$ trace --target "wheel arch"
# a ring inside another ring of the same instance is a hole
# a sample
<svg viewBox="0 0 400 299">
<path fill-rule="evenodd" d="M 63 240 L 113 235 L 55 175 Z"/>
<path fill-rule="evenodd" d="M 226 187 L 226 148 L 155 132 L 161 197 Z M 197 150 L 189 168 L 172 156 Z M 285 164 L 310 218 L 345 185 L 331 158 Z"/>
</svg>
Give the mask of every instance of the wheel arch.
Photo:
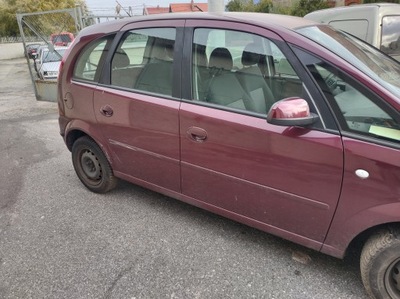
<svg viewBox="0 0 400 299">
<path fill-rule="evenodd" d="M 379 231 L 384 230 L 396 230 L 400 231 L 400 222 L 390 222 L 388 223 L 380 224 L 369 228 L 361 232 L 353 238 L 346 249 L 344 254 L 344 258 L 356 256 L 359 257 L 364 246 L 368 239 Z"/>
<path fill-rule="evenodd" d="M 325 241 L 321 249 L 321 252 L 339 258 L 344 258 L 350 252 L 356 248 L 361 242 L 361 246 L 365 240 L 378 230 L 382 228 L 395 227 L 400 227 L 400 202 L 397 201 L 375 206 L 362 210 L 355 214 L 349 213 L 349 211 L 345 210 L 336 215 Z"/>
<path fill-rule="evenodd" d="M 81 137 L 86 136 L 90 137 L 87 133 L 83 131 L 78 129 L 76 129 L 69 131 L 67 135 L 66 133 L 65 141 L 66 145 L 70 152 L 71 150 L 72 152 L 72 148 L 75 141 Z"/>
<path fill-rule="evenodd" d="M 70 151 L 72 150 L 73 143 L 79 138 L 83 136 L 87 136 L 94 140 L 107 155 L 108 150 L 102 141 L 102 134 L 93 124 L 83 121 L 79 119 L 75 119 L 68 123 L 67 127 L 65 129 L 65 142 L 67 146 Z"/>
<path fill-rule="evenodd" d="M 75 141 L 84 136 L 87 136 L 93 140 L 100 148 L 102 150 L 108 161 L 113 168 L 118 167 L 117 164 L 120 163 L 117 157 L 111 153 L 111 149 L 108 144 L 104 139 L 103 135 L 99 128 L 93 124 L 77 119 L 68 123 L 66 128 L 64 137 L 65 143 L 70 152 L 72 152 L 72 148 Z"/>
</svg>

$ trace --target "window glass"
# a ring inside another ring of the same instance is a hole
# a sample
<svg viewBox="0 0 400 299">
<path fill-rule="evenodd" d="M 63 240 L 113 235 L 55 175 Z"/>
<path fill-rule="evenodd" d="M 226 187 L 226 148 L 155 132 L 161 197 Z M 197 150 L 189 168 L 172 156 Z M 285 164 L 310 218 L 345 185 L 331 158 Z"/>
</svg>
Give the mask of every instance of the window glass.
<svg viewBox="0 0 400 299">
<path fill-rule="evenodd" d="M 172 95 L 172 67 L 176 30 L 173 28 L 153 28 L 149 29 L 134 30 L 126 33 L 113 56 L 111 64 L 111 84 L 115 86 L 138 90 L 170 96 Z"/>
<path fill-rule="evenodd" d="M 286 57 L 275 43 L 268 39 L 249 33 L 228 30 L 214 29 L 201 29 L 195 29 L 193 51 L 193 99 L 228 108 L 248 111 L 265 115 L 273 104 L 277 101 L 290 96 L 302 96 L 303 84 Z"/>
<path fill-rule="evenodd" d="M 83 50 L 78 59 L 75 65 L 74 71 L 73 75 L 75 79 L 81 79 L 91 81 L 97 81 L 100 74 L 99 70 L 102 68 L 99 68 L 101 58 L 106 56 L 107 50 L 107 44 L 111 42 L 113 37 L 109 36 L 95 41 L 90 44 Z"/>
<path fill-rule="evenodd" d="M 300 58 L 310 72 L 330 103 L 338 119 L 343 130 L 379 138 L 400 141 L 400 126 L 393 111 L 379 99 L 366 89 L 334 67 L 318 58 L 295 48 L 296 53 Z"/>
<path fill-rule="evenodd" d="M 400 98 L 400 64 L 378 50 L 374 47 L 361 40 L 355 38 L 341 31 L 338 31 L 331 27 L 323 25 L 315 25 L 297 29 L 297 32 L 314 41 L 348 62 L 380 84 Z"/>
<path fill-rule="evenodd" d="M 385 16 L 382 20 L 382 33 L 381 50 L 389 55 L 394 56 L 400 55 L 400 16 Z"/>
<path fill-rule="evenodd" d="M 50 62 L 56 62 L 61 61 L 62 58 L 66 50 L 67 49 L 62 49 L 58 48 L 60 49 L 56 49 L 52 52 L 49 50 L 44 50 L 42 53 L 42 57 L 43 55 L 42 61 L 43 63 Z"/>
</svg>

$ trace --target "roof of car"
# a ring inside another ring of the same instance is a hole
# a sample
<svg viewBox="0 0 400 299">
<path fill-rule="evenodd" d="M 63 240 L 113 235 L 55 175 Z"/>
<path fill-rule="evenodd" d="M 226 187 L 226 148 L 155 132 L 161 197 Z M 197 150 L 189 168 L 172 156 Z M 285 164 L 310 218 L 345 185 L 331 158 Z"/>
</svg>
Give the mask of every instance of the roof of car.
<svg viewBox="0 0 400 299">
<path fill-rule="evenodd" d="M 239 21 L 245 23 L 259 25 L 268 25 L 269 27 L 284 28 L 291 30 L 301 27 L 315 24 L 315 22 L 298 17 L 285 15 L 261 13 L 239 12 L 208 13 L 204 12 L 203 11 L 198 13 L 171 13 L 152 15 L 130 17 L 115 21 L 106 22 L 87 27 L 83 30 L 86 34 L 90 33 L 111 32 L 117 31 L 127 24 L 131 23 L 154 20 L 183 20 L 190 19 L 194 20 L 197 19 L 212 20 Z"/>
</svg>

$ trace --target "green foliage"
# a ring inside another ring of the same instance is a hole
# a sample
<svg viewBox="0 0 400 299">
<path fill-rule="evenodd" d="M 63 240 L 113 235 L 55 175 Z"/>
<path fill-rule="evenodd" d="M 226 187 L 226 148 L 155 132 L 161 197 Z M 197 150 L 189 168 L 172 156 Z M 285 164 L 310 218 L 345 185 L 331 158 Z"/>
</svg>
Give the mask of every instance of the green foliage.
<svg viewBox="0 0 400 299">
<path fill-rule="evenodd" d="M 328 8 L 330 7 L 326 1 L 324 0 L 300 0 L 292 6 L 291 15 L 302 17 L 311 12 L 317 10 Z"/>
<path fill-rule="evenodd" d="M 381 2 L 392 3 L 399 3 L 400 5 L 400 0 L 381 0 L 383 1 L 377 0 L 363 0 L 364 5 L 365 4 L 370 3 L 377 3 Z"/>
<path fill-rule="evenodd" d="M 226 5 L 226 9 L 229 11 L 246 11 L 246 3 L 245 5 L 244 1 L 238 0 L 232 0 Z"/>
<path fill-rule="evenodd" d="M 273 4 L 272 5 L 272 0 L 263 0 L 259 1 L 256 5 L 252 0 L 231 0 L 226 6 L 227 10 L 230 11 L 237 11 L 258 12 L 262 12 L 267 13 L 271 11 Z"/>
<path fill-rule="evenodd" d="M 271 8 L 271 13 L 278 14 L 291 15 L 292 11 L 292 7 L 285 6 L 279 5 L 273 5 L 272 10 Z"/>
<path fill-rule="evenodd" d="M 260 0 L 255 6 L 255 11 L 258 12 L 262 12 L 267 13 L 271 12 L 273 5 L 273 4 L 272 0 Z"/>
<path fill-rule="evenodd" d="M 56 0 L 58 1 L 50 0 L 33 0 L 29 1 L 25 0 L 0 0 L 0 36 L 19 36 L 19 30 L 17 21 L 16 16 L 17 13 L 28 13 L 45 11 L 62 9 L 69 8 L 73 8 L 77 5 L 85 6 L 84 0 Z"/>
<path fill-rule="evenodd" d="M 329 6 L 326 0 L 299 0 L 289 7 L 274 5 L 272 0 L 262 0 L 256 4 L 251 0 L 232 0 L 226 5 L 227 11 L 238 11 L 261 12 L 267 13 L 271 12 L 281 14 L 285 14 L 298 16 L 302 17 L 308 13 L 317 10 L 322 9 L 330 7 Z"/>
</svg>

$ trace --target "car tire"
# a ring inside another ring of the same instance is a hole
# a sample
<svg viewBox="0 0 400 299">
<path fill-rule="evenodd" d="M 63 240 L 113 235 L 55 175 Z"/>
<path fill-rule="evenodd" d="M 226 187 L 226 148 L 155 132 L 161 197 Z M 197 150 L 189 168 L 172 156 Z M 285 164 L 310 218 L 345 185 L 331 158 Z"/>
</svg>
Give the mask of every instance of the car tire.
<svg viewBox="0 0 400 299">
<path fill-rule="evenodd" d="M 392 229 L 386 229 L 380 231 L 369 238 L 364 246 L 361 254 L 360 265 L 361 275 L 363 283 L 368 293 L 372 298 L 381 299 L 400 299 L 400 230 Z"/>
<path fill-rule="evenodd" d="M 75 141 L 72 148 L 72 159 L 74 168 L 77 175 L 83 184 L 90 190 L 96 193 L 105 193 L 116 187 L 117 183 L 117 179 L 114 175 L 110 164 L 103 152 L 95 141 L 85 135 Z"/>
</svg>

